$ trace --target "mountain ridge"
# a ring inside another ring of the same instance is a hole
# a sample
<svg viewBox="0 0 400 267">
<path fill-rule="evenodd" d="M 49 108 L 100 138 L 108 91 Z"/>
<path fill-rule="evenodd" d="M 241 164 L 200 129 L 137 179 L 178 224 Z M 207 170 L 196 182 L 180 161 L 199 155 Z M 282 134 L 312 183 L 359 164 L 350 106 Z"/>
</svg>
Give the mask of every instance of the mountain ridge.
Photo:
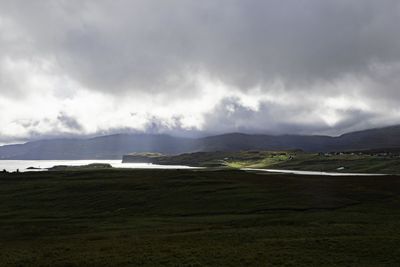
<svg viewBox="0 0 400 267">
<path fill-rule="evenodd" d="M 309 135 L 302 135 L 286 134 L 282 135 L 252 134 L 236 132 L 209 136 L 200 138 L 178 137 L 165 134 L 118 134 L 99 136 L 88 138 L 65 138 L 47 139 L 27 142 L 23 144 L 17 144 L 0 146 L 0 160 L 14 160 L 87 159 L 120 159 L 123 155 L 136 152 L 154 152 L 173 155 L 184 153 L 207 151 L 229 151 L 252 150 L 280 150 L 299 149 L 309 152 L 319 152 L 374 149 L 385 148 L 400 148 L 400 125 L 395 125 L 382 128 L 375 128 L 343 134 L 339 136 Z"/>
</svg>

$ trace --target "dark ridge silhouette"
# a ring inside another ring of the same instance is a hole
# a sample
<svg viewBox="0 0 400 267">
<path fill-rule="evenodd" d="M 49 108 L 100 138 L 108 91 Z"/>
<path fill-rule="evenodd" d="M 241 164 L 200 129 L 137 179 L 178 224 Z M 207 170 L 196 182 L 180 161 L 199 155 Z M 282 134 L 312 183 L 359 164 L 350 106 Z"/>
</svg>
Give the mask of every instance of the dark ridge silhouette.
<svg viewBox="0 0 400 267">
<path fill-rule="evenodd" d="M 232 133 L 201 138 L 189 138 L 175 137 L 163 134 L 120 134 L 84 139 L 55 139 L 29 142 L 22 144 L 0 146 L 0 159 L 36 160 L 43 159 L 121 159 L 123 155 L 136 152 L 154 152 L 173 155 L 183 153 L 205 151 L 229 151 L 252 150 L 278 150 L 299 149 L 309 152 L 317 152 L 363 150 L 380 149 L 400 149 L 400 126 L 387 127 L 349 133 L 337 137 L 310 135 L 270 135 L 254 134 Z"/>
</svg>

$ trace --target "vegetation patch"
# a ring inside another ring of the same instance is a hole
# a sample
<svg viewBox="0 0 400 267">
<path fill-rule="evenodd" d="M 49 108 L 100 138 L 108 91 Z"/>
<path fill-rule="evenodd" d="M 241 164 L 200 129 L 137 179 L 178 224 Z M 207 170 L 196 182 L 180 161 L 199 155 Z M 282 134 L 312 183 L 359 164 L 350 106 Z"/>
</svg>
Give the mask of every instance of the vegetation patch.
<svg viewBox="0 0 400 267">
<path fill-rule="evenodd" d="M 252 266 L 396 266 L 400 259 L 400 233 L 400 178 L 396 176 L 370 177 L 336 177 L 302 176 L 249 173 L 237 170 L 142 170 L 93 169 L 87 170 L 22 173 L 0 173 L 0 265 L 7 266 Z"/>
</svg>

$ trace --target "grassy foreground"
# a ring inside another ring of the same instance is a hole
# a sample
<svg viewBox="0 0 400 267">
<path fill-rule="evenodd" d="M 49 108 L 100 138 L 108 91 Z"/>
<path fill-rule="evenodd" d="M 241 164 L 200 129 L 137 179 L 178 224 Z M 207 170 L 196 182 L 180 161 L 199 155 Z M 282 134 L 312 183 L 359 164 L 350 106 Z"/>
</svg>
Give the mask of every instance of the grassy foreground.
<svg viewBox="0 0 400 267">
<path fill-rule="evenodd" d="M 376 177 L 329 177 L 256 174 L 233 170 L 215 171 L 165 170 L 114 170 L 0 174 L 0 266 L 398 266 L 400 259 L 400 177 L 394 176 Z"/>
</svg>

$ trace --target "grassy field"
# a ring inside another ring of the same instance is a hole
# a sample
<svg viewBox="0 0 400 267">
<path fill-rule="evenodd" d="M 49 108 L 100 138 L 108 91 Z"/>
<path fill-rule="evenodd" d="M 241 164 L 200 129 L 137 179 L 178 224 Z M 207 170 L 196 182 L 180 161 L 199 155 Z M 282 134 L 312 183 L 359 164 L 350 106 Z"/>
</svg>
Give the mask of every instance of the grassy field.
<svg viewBox="0 0 400 267">
<path fill-rule="evenodd" d="M 387 157 L 372 155 L 350 155 L 352 154 L 335 155 L 327 157 L 323 155 L 307 153 L 299 153 L 291 160 L 283 161 L 273 165 L 273 168 L 280 169 L 305 170 L 314 171 L 341 172 L 377 173 L 390 174 L 400 174 L 400 157 Z"/>
<path fill-rule="evenodd" d="M 0 174 L 0 266 L 398 266 L 400 259 L 400 177 L 394 176 L 374 177 L 330 177 L 257 174 L 234 170 L 211 171 L 175 170 L 109 170 Z"/>
<path fill-rule="evenodd" d="M 260 158 L 248 159 L 239 157 L 235 160 L 227 160 L 224 165 L 235 168 L 260 168 L 283 169 L 296 170 L 315 171 L 357 173 L 372 173 L 395 174 L 400 174 L 400 157 L 396 156 L 383 156 L 363 154 L 360 155 L 352 153 L 344 154 L 332 154 L 328 156 L 318 153 L 309 153 L 288 151 L 286 152 L 266 152 L 266 154 L 259 154 Z M 242 152 L 238 152 L 239 156 Z"/>
<path fill-rule="evenodd" d="M 172 156 L 158 156 L 152 157 L 153 162 L 157 164 L 174 165 L 182 165 L 208 167 L 252 168 L 288 169 L 293 170 L 322 171 L 330 172 L 359 173 L 372 173 L 395 174 L 400 174 L 400 154 L 381 156 L 383 155 L 365 153 L 361 154 L 355 153 L 339 153 L 326 155 L 318 153 L 310 153 L 294 150 L 292 151 L 248 151 L 226 152 L 219 151 L 213 152 L 204 152 L 190 153 Z"/>
</svg>

